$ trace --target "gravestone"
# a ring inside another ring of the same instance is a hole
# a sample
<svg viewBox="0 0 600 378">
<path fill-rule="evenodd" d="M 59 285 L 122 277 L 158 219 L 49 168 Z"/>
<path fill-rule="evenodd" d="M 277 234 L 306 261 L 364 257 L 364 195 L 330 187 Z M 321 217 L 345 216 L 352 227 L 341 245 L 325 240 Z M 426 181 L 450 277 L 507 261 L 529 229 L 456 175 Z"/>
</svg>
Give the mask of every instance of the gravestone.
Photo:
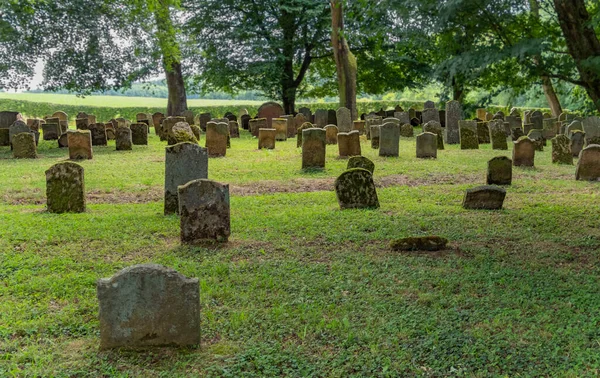
<svg viewBox="0 0 600 378">
<path fill-rule="evenodd" d="M 53 213 L 83 213 L 86 209 L 86 203 L 84 179 L 84 168 L 81 166 L 72 162 L 63 162 L 54 165 L 45 172 L 46 176 L 46 185 L 47 207 L 48 212 Z"/>
<path fill-rule="evenodd" d="M 67 134 L 69 153 L 69 157 L 71 160 L 88 159 L 93 159 L 91 131 L 87 130 L 68 130 L 66 134 Z"/>
<path fill-rule="evenodd" d="M 272 128 L 276 130 L 276 140 L 279 141 L 286 141 L 287 139 L 287 120 L 283 118 L 273 118 L 272 121 Z"/>
<path fill-rule="evenodd" d="M 348 133 L 338 133 L 338 139 L 339 157 L 343 158 L 353 156 L 360 156 L 361 154 L 360 136 L 357 130 L 354 130 Z"/>
<path fill-rule="evenodd" d="M 229 111 L 227 112 L 226 112 L 223 118 L 223 122 L 224 120 L 227 124 L 228 123 L 231 121 L 237 121 L 237 117 L 231 112 Z M 226 118 L 226 122 L 225 120 Z"/>
<path fill-rule="evenodd" d="M 380 143 L 380 129 L 382 125 L 373 125 L 370 127 L 371 141 L 371 147 L 374 149 L 379 149 Z"/>
<path fill-rule="evenodd" d="M 574 121 L 568 125 L 565 132 L 568 137 L 571 137 L 574 132 L 577 131 L 583 131 L 583 126 L 582 122 L 578 121 Z"/>
<path fill-rule="evenodd" d="M 272 125 L 272 118 L 279 118 L 285 114 L 283 108 L 278 103 L 274 102 L 266 102 L 260 106 L 258 110 L 258 114 L 257 118 L 266 118 L 267 123 L 265 128 L 274 128 Z"/>
<path fill-rule="evenodd" d="M 62 131 L 59 124 L 49 124 L 45 123 L 47 124 L 42 124 L 42 125 L 43 140 L 58 140 L 58 139 L 62 133 Z"/>
<path fill-rule="evenodd" d="M 585 118 L 584 118 L 582 122 L 583 126 L 583 131 L 585 132 L 586 140 L 586 144 L 600 144 L 600 117 L 596 116 L 590 116 Z"/>
<path fill-rule="evenodd" d="M 450 101 L 446 103 L 446 144 L 458 144 L 461 142 L 461 138 L 459 128 L 459 122 L 462 118 L 462 108 L 461 104 L 457 101 Z M 476 130 L 476 122 L 475 124 L 475 132 Z"/>
<path fill-rule="evenodd" d="M 299 127 L 308 121 L 307 120 L 303 113 L 298 113 L 294 118 L 294 122 L 293 122 L 295 130 L 294 129 L 293 137 L 296 137 L 298 132 Z"/>
<path fill-rule="evenodd" d="M 479 149 L 479 144 L 477 134 L 477 121 L 467 120 L 459 120 L 459 129 L 461 149 L 463 150 L 474 149 Z"/>
<path fill-rule="evenodd" d="M 111 124 L 113 123 L 105 123 L 105 129 L 107 142 L 109 140 L 115 140 L 115 130 L 113 125 Z"/>
<path fill-rule="evenodd" d="M 412 107 L 411 106 L 408 110 L 410 120 L 411 119 L 416 118 L 416 110 Z"/>
<path fill-rule="evenodd" d="M 258 149 L 275 149 L 277 129 L 269 129 L 261 128 L 259 130 L 258 145 Z"/>
<path fill-rule="evenodd" d="M 240 138 L 239 127 L 239 125 L 237 121 L 229 121 L 229 126 L 230 138 Z"/>
<path fill-rule="evenodd" d="M 481 121 L 484 121 L 486 116 L 487 110 L 483 108 L 478 108 L 476 111 L 476 118 Z"/>
<path fill-rule="evenodd" d="M 297 148 L 303 147 L 302 146 L 302 131 L 307 129 L 314 128 L 313 124 L 309 122 L 305 122 L 297 131 Z"/>
<path fill-rule="evenodd" d="M 379 208 L 379 203 L 375 186 L 371 171 L 361 168 L 354 168 L 343 173 L 335 180 L 335 186 L 336 196 L 341 209 L 372 209 Z"/>
<path fill-rule="evenodd" d="M 324 129 L 326 133 L 326 144 L 329 145 L 337 145 L 338 141 L 338 137 L 337 136 L 339 131 L 337 126 L 333 125 L 327 125 Z"/>
<path fill-rule="evenodd" d="M 504 122 L 501 120 L 493 120 L 488 123 L 489 129 L 489 136 L 491 140 L 492 145 L 492 149 L 497 150 L 508 150 L 506 130 L 504 126 Z"/>
<path fill-rule="evenodd" d="M 115 142 L 117 151 L 127 151 L 132 150 L 132 130 L 128 127 L 118 126 L 115 131 Z"/>
<path fill-rule="evenodd" d="M 364 135 L 365 133 L 365 121 L 363 120 L 354 120 L 353 123 L 354 130 L 359 132 L 359 135 Z"/>
<path fill-rule="evenodd" d="M 187 183 L 178 187 L 181 236 L 181 244 L 196 245 L 208 242 L 227 242 L 230 235 L 230 206 L 229 185 L 225 184 L 221 184 L 211 180 L 205 179 L 198 179 Z"/>
<path fill-rule="evenodd" d="M 402 137 L 406 137 L 410 138 L 414 137 L 414 132 L 413 127 L 409 124 L 408 123 L 400 126 L 400 136 Z"/>
<path fill-rule="evenodd" d="M 182 114 L 182 117 L 184 117 L 186 122 L 190 125 L 191 125 L 195 123 L 195 119 L 193 111 L 189 110 L 185 110 Z"/>
<path fill-rule="evenodd" d="M 552 144 L 552 162 L 558 164 L 573 165 L 573 156 L 570 147 L 570 140 L 567 136 L 563 135 L 559 135 L 551 140 Z"/>
<path fill-rule="evenodd" d="M 26 123 L 21 120 L 17 120 L 10 126 L 9 131 L 9 140 L 12 144 L 12 140 L 15 135 L 22 133 L 32 133 L 30 128 L 28 127 Z"/>
<path fill-rule="evenodd" d="M 430 132 L 424 132 L 421 134 L 417 135 L 416 142 L 416 158 L 437 158 L 437 154 L 439 139 L 438 135 L 434 133 Z"/>
<path fill-rule="evenodd" d="M 331 109 L 330 109 L 326 112 L 328 112 L 327 123 L 328 124 L 336 125 L 337 127 L 337 115 L 335 110 Z"/>
<path fill-rule="evenodd" d="M 245 114 L 240 117 L 242 129 L 247 130 L 249 130 L 249 123 L 251 119 L 250 115 L 246 114 Z"/>
<path fill-rule="evenodd" d="M 176 144 L 173 133 L 172 129 L 176 124 L 181 123 L 187 123 L 184 117 L 167 117 L 163 122 L 161 128 L 161 141 L 166 140 L 170 144 Z M 168 141 L 171 136 L 171 142 Z M 174 141 L 175 143 L 170 143 Z M 190 131 L 191 133 L 191 128 Z"/>
<path fill-rule="evenodd" d="M 477 122 L 477 132 L 478 140 L 479 144 L 488 144 L 491 142 L 490 139 L 490 130 L 488 124 L 488 122 Z"/>
<path fill-rule="evenodd" d="M 280 117 L 287 120 L 287 133 L 286 138 L 293 138 L 296 136 L 296 132 L 294 116 L 292 115 L 284 115 Z"/>
<path fill-rule="evenodd" d="M 512 185 L 512 160 L 505 156 L 500 156 L 492 159 L 488 161 L 487 180 L 488 185 Z"/>
<path fill-rule="evenodd" d="M 502 209 L 503 203 L 506 196 L 506 190 L 503 188 L 488 185 L 470 189 L 467 190 L 463 202 L 463 208 L 468 209 L 491 210 L 498 210 Z"/>
<path fill-rule="evenodd" d="M 226 157 L 227 144 L 229 133 L 229 126 L 225 123 L 220 123 L 210 122 L 207 124 L 206 135 L 206 147 L 208 150 L 208 157 Z"/>
<path fill-rule="evenodd" d="M 349 159 L 347 166 L 347 170 L 350 170 L 356 168 L 360 168 L 365 169 L 371 173 L 372 175 L 374 172 L 375 166 L 373 162 L 369 159 L 365 157 L 361 156 L 354 156 Z"/>
<path fill-rule="evenodd" d="M 211 113 L 201 113 L 199 117 L 199 121 L 202 131 L 206 132 L 207 123 L 211 121 L 212 117 Z"/>
<path fill-rule="evenodd" d="M 530 119 L 530 123 L 533 125 L 533 129 L 543 130 L 543 124 L 544 118 L 541 112 L 539 111 L 535 111 L 531 113 Z"/>
<path fill-rule="evenodd" d="M 68 137 L 67 133 L 64 133 L 59 137 L 58 142 L 58 147 L 61 148 L 67 148 L 68 146 Z"/>
<path fill-rule="evenodd" d="M 319 168 L 325 168 L 326 144 L 326 133 L 324 129 L 318 128 L 311 128 L 302 131 L 302 169 Z"/>
<path fill-rule="evenodd" d="M 12 125 L 18 120 L 22 118 L 21 114 L 19 112 L 7 111 L 1 111 L 0 114 L 0 129 L 7 129 Z"/>
<path fill-rule="evenodd" d="M 431 121 L 433 121 L 441 124 L 440 122 L 440 118 L 438 110 L 434 108 L 426 108 L 422 113 L 422 124 L 425 124 Z"/>
<path fill-rule="evenodd" d="M 92 142 L 92 146 L 107 146 L 107 138 L 105 124 L 101 123 L 94 123 L 89 126 L 89 130 L 91 134 Z"/>
<path fill-rule="evenodd" d="M 529 139 L 531 139 L 534 143 L 537 152 L 538 151 L 543 151 L 543 146 L 544 148 L 545 141 L 543 137 L 542 130 L 536 129 L 532 129 L 528 134 Z"/>
<path fill-rule="evenodd" d="M 544 139 L 549 140 L 553 138 L 558 134 L 558 130 L 557 125 L 558 122 L 556 118 L 545 118 L 543 121 L 543 129 L 542 134 L 544 138 Z"/>
<path fill-rule="evenodd" d="M 372 139 L 371 138 L 371 127 L 377 126 L 378 125 L 382 125 L 382 118 L 378 116 L 369 116 L 365 121 L 365 132 L 368 140 Z"/>
<path fill-rule="evenodd" d="M 582 131 L 578 130 L 574 130 L 571 134 L 570 141 L 570 149 L 573 157 L 579 157 L 580 152 L 581 152 L 585 145 L 585 133 Z"/>
<path fill-rule="evenodd" d="M 407 112 L 395 112 L 394 114 L 394 118 L 398 119 L 401 125 L 406 124 L 410 124 L 410 120 L 409 113 Z"/>
<path fill-rule="evenodd" d="M 190 127 L 196 140 L 199 142 L 201 135 L 201 128 L 197 125 L 190 125 Z"/>
<path fill-rule="evenodd" d="M 424 104 L 424 110 L 433 109 L 435 109 L 435 102 L 431 101 L 426 101 Z M 439 122 L 439 120 L 436 121 Z M 425 124 L 425 121 L 424 122 Z"/>
<path fill-rule="evenodd" d="M 97 281 L 97 294 L 99 305 L 100 349 L 123 348 L 142 348 L 166 346 L 194 346 L 200 344 L 200 315 L 199 282 L 196 278 L 188 279 L 174 270 L 154 264 L 142 264 L 124 269 L 111 278 L 101 279 Z"/>
<path fill-rule="evenodd" d="M 353 130 L 353 123 L 351 111 L 345 107 L 340 107 L 336 112 L 337 126 L 340 132 L 349 132 Z"/>
<path fill-rule="evenodd" d="M 131 128 L 132 145 L 148 145 L 148 125 L 144 123 L 136 123 L 131 125 L 130 130 Z"/>
<path fill-rule="evenodd" d="M 513 153 L 513 165 L 515 166 L 534 167 L 535 151 L 535 146 L 534 141 L 530 139 L 525 135 L 517 140 L 514 144 Z"/>
<path fill-rule="evenodd" d="M 165 116 L 162 112 L 157 112 L 152 115 L 152 124 L 155 128 L 155 132 L 158 127 L 160 127 L 160 125 Z"/>
<path fill-rule="evenodd" d="M 13 157 L 19 159 L 33 159 L 37 158 L 37 154 L 34 134 L 30 132 L 22 132 L 12 136 Z"/>
<path fill-rule="evenodd" d="M 208 176 L 208 151 L 197 144 L 185 142 L 166 147 L 165 172 L 164 215 L 177 214 L 179 210 L 178 192 L 177 187 L 198 179 L 206 179 Z"/>
<path fill-rule="evenodd" d="M 328 123 L 328 111 L 323 109 L 317 109 L 314 115 L 314 126 L 318 128 L 324 128 Z"/>
<path fill-rule="evenodd" d="M 578 162 L 576 172 L 576 180 L 587 181 L 596 181 L 600 180 L 600 145 L 590 145 L 581 151 Z"/>
<path fill-rule="evenodd" d="M 303 114 L 306 120 L 306 122 L 311 122 L 312 118 L 312 112 L 309 108 L 305 107 L 301 107 L 299 110 L 299 113 Z"/>
<path fill-rule="evenodd" d="M 260 128 L 267 128 L 267 119 L 265 118 L 255 118 L 257 119 L 252 119 L 249 121 L 249 125 L 251 134 L 255 137 L 258 137 Z"/>
<path fill-rule="evenodd" d="M 10 138 L 9 140 L 10 133 L 10 129 L 8 128 L 0 128 L 0 146 L 10 146 Z"/>
<path fill-rule="evenodd" d="M 89 130 L 89 120 L 86 116 L 86 118 L 77 118 L 76 121 L 76 129 L 79 130 Z"/>
<path fill-rule="evenodd" d="M 444 144 L 443 134 L 443 130 L 440 123 L 434 121 L 430 121 L 423 126 L 423 132 L 425 133 L 427 132 L 435 134 L 437 138 L 437 150 L 443 150 L 445 149 Z"/>
<path fill-rule="evenodd" d="M 384 157 L 398 157 L 399 155 L 400 127 L 398 123 L 391 122 L 387 122 L 379 128 L 379 156 Z"/>
</svg>

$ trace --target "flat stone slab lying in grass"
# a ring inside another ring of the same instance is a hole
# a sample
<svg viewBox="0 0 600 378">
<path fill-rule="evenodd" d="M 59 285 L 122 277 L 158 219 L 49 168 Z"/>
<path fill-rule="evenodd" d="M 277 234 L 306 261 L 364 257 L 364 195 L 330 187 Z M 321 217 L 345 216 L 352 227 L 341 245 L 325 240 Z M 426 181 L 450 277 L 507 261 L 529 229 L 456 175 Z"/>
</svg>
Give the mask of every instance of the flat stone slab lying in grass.
<svg viewBox="0 0 600 378">
<path fill-rule="evenodd" d="M 498 210 L 502 208 L 504 200 L 506 196 L 506 190 L 500 187 L 487 185 L 488 186 L 481 186 L 476 188 L 468 189 L 466 192 L 463 203 L 463 208 L 468 209 Z"/>
<path fill-rule="evenodd" d="M 427 236 L 423 237 L 411 237 L 395 240 L 390 241 L 390 248 L 394 251 L 438 251 L 446 249 L 448 241 L 447 239 L 436 236 Z"/>
</svg>

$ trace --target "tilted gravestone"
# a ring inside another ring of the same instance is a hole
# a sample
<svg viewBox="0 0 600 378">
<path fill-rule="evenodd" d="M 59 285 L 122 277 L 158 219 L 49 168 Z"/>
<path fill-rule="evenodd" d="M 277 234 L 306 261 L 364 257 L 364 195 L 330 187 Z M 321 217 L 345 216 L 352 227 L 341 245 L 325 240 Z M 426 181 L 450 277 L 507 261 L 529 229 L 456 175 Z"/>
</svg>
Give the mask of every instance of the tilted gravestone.
<svg viewBox="0 0 600 378">
<path fill-rule="evenodd" d="M 445 129 L 446 135 L 446 144 L 460 144 L 460 139 L 459 122 L 462 118 L 462 108 L 461 104 L 457 101 L 450 101 L 446 103 L 446 125 Z"/>
<path fill-rule="evenodd" d="M 504 126 L 504 122 L 501 120 L 493 120 L 488 123 L 489 131 L 489 137 L 491 141 L 492 145 L 492 149 L 497 150 L 508 150 L 506 130 Z"/>
<path fill-rule="evenodd" d="M 361 168 L 353 168 L 341 174 L 335 181 L 335 186 L 336 196 L 341 209 L 370 209 L 379 208 L 379 203 L 375 186 L 371 171 Z"/>
<path fill-rule="evenodd" d="M 570 149 L 573 157 L 579 157 L 580 152 L 581 152 L 585 145 L 585 133 L 582 131 L 578 130 L 574 130 L 571 134 L 570 139 Z"/>
<path fill-rule="evenodd" d="M 354 130 L 348 133 L 338 133 L 338 139 L 339 157 L 343 158 L 353 156 L 360 156 L 361 154 L 360 136 L 358 130 Z"/>
<path fill-rule="evenodd" d="M 512 160 L 505 156 L 500 156 L 492 159 L 488 161 L 487 178 L 487 185 L 512 185 Z"/>
<path fill-rule="evenodd" d="M 326 125 L 324 129 L 326 133 L 326 144 L 329 145 L 337 145 L 338 143 L 338 133 L 339 131 L 337 126 L 333 125 Z"/>
<path fill-rule="evenodd" d="M 303 125 L 307 120 L 303 113 L 298 113 L 294 118 L 293 124 L 295 129 L 292 137 L 296 137 L 298 132 L 299 127 Z"/>
<path fill-rule="evenodd" d="M 277 129 L 271 129 L 261 128 L 259 130 L 258 145 L 258 149 L 274 149 L 276 144 L 276 139 Z"/>
<path fill-rule="evenodd" d="M 54 165 L 45 172 L 46 176 L 46 185 L 47 207 L 48 212 L 53 213 L 83 213 L 86 209 L 86 203 L 84 177 L 84 168 L 76 163 L 70 162 L 63 162 Z"/>
<path fill-rule="evenodd" d="M 154 264 L 143 264 L 124 269 L 111 278 L 101 279 L 97 281 L 97 294 L 99 305 L 100 341 L 100 349 L 123 348 L 141 348 L 165 346 L 197 346 L 200 342 L 200 315 L 199 282 L 196 278 L 188 279 L 174 270 Z"/>
<path fill-rule="evenodd" d="M 535 151 L 535 146 L 534 141 L 530 139 L 525 135 L 517 140 L 514 144 L 513 153 L 513 165 L 515 166 L 534 167 Z"/>
<path fill-rule="evenodd" d="M 227 242 L 230 235 L 230 208 L 229 185 L 225 184 L 221 184 L 207 179 L 198 179 L 178 187 L 181 236 L 181 244 L 188 244 L 192 245 L 201 244 L 205 242 Z"/>
<path fill-rule="evenodd" d="M 559 135 L 551 140 L 552 144 L 552 162 L 558 164 L 573 165 L 573 156 L 570 147 L 570 140 L 567 136 L 563 135 Z"/>
<path fill-rule="evenodd" d="M 373 174 L 374 172 L 375 166 L 373 162 L 369 159 L 365 157 L 361 156 L 354 156 L 349 159 L 347 166 L 347 170 L 349 170 L 355 168 L 362 168 L 367 170 Z"/>
<path fill-rule="evenodd" d="M 267 122 L 266 128 L 273 128 L 271 122 L 273 118 L 278 118 L 285 114 L 283 108 L 278 103 L 274 102 L 266 102 L 259 107 L 258 112 L 258 118 L 266 118 Z"/>
<path fill-rule="evenodd" d="M 118 126 L 115 131 L 115 142 L 117 151 L 127 151 L 132 150 L 132 132 L 130 128 L 123 126 Z"/>
<path fill-rule="evenodd" d="M 468 209 L 493 210 L 501 210 L 506 196 L 506 189 L 495 186 L 482 186 L 477 188 L 467 189 L 463 202 L 463 208 Z"/>
<path fill-rule="evenodd" d="M 443 130 L 440 123 L 435 121 L 431 121 L 423 125 L 423 132 L 427 132 L 431 133 L 436 134 L 437 138 L 437 150 L 444 150 Z"/>
<path fill-rule="evenodd" d="M 336 113 L 337 117 L 337 126 L 340 132 L 345 132 L 345 133 L 349 132 L 353 130 L 353 123 L 351 111 L 345 107 L 338 108 Z"/>
<path fill-rule="evenodd" d="M 229 133 L 229 126 L 225 123 L 220 123 L 210 122 L 207 124 L 206 135 L 206 147 L 208 150 L 208 157 L 225 157 L 226 155 L 227 145 Z"/>
<path fill-rule="evenodd" d="M 199 179 L 206 179 L 208 176 L 208 151 L 197 144 L 185 142 L 166 147 L 165 174 L 164 215 L 177 213 L 179 209 L 178 194 L 177 187 L 188 182 Z"/>
<path fill-rule="evenodd" d="M 398 157 L 399 155 L 400 127 L 399 123 L 391 122 L 387 122 L 379 128 L 379 156 L 384 157 Z"/>
<path fill-rule="evenodd" d="M 437 154 L 439 139 L 437 134 L 430 132 L 425 132 L 418 135 L 416 139 L 416 157 L 424 159 L 429 158 L 437 158 Z"/>
<path fill-rule="evenodd" d="M 543 136 L 542 130 L 536 129 L 531 129 L 527 136 L 534 142 L 534 143 L 536 151 L 543 151 L 543 148 L 545 144 L 545 140 Z"/>
<path fill-rule="evenodd" d="M 583 149 L 580 154 L 576 172 L 576 180 L 587 181 L 596 181 L 600 180 L 600 145 L 590 145 Z"/>
<path fill-rule="evenodd" d="M 276 130 L 276 140 L 279 141 L 286 141 L 287 139 L 287 134 L 288 132 L 287 127 L 287 120 L 283 118 L 273 118 L 272 121 L 272 128 Z"/>
<path fill-rule="evenodd" d="M 69 158 L 73 160 L 86 159 L 92 159 L 93 157 L 92 143 L 91 132 L 88 130 L 68 130 L 66 134 L 67 134 L 69 153 Z"/>
<path fill-rule="evenodd" d="M 148 145 L 148 125 L 144 123 L 136 123 L 131 125 L 130 130 L 131 128 L 132 144 L 135 145 Z"/>
<path fill-rule="evenodd" d="M 23 132 L 17 134 L 13 136 L 12 141 L 13 153 L 13 157 L 19 159 L 32 159 L 37 158 L 37 151 L 35 141 L 35 137 L 33 133 L 29 132 Z"/>
<path fill-rule="evenodd" d="M 461 150 L 475 149 L 479 149 L 479 144 L 477 134 L 477 121 L 467 120 L 459 120 L 460 140 Z"/>
<path fill-rule="evenodd" d="M 302 131 L 302 169 L 321 168 L 325 168 L 326 144 L 326 133 L 324 129 L 320 128 L 311 128 Z"/>
</svg>

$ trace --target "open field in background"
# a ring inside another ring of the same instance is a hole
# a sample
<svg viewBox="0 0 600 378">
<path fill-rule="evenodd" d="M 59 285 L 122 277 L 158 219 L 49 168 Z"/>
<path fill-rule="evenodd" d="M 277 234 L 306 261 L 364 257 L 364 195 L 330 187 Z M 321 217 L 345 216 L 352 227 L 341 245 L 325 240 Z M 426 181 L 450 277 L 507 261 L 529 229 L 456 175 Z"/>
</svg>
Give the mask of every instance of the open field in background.
<svg viewBox="0 0 600 378">
<path fill-rule="evenodd" d="M 575 167 L 551 165 L 550 149 L 537 154 L 535 169 L 516 168 L 503 211 L 467 211 L 460 207 L 465 189 L 485 183 L 486 162 L 496 155 L 510 155 L 509 151 L 491 151 L 489 144 L 476 151 L 460 151 L 458 146 L 449 146 L 434 160 L 415 159 L 415 139 L 401 138 L 400 158 L 381 158 L 363 141 L 363 155 L 375 161 L 380 210 L 339 210 L 333 190 L 333 179 L 343 172 L 347 161 L 337 159 L 337 146 L 328 146 L 326 170 L 304 173 L 295 140 L 277 143 L 276 151 L 256 150 L 257 142 L 243 130 L 241 139 L 233 139 L 227 157 L 209 160 L 209 179 L 230 184 L 232 232 L 229 244 L 208 249 L 179 246 L 179 218 L 163 216 L 164 144 L 152 135 L 149 146 L 135 146 L 132 152 L 116 152 L 112 141 L 108 147 L 94 147 L 94 160 L 84 161 L 88 209 L 85 214 L 57 215 L 45 213 L 45 170 L 69 154 L 54 147 L 56 142 L 40 142 L 39 159 L 15 161 L 6 147 L 0 150 L 0 376 L 176 377 L 197 376 L 241 377 L 288 376 L 557 376 L 576 377 L 600 375 L 600 184 L 574 181 Z M 201 280 L 202 344 L 198 350 L 98 351 L 99 335 L 95 281 L 110 276 L 127 266 L 150 262 L 162 264 Z M 450 239 L 450 250 L 438 253 L 393 253 L 387 247 L 393 238 L 436 234 Z"/>
</svg>

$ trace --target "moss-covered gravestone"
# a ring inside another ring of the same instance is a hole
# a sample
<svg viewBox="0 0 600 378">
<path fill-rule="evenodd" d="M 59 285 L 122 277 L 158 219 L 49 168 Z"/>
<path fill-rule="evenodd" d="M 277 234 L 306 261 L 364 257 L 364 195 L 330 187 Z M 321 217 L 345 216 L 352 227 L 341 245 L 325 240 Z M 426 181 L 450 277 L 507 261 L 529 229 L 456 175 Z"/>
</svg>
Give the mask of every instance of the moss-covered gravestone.
<svg viewBox="0 0 600 378">
<path fill-rule="evenodd" d="M 258 149 L 275 149 L 276 142 L 276 138 L 277 130 L 275 129 L 269 129 L 261 128 L 259 130 L 258 145 Z"/>
<path fill-rule="evenodd" d="M 575 130 L 571 132 L 570 137 L 570 149 L 573 157 L 579 157 L 580 152 L 581 152 L 585 145 L 585 134 L 583 131 L 579 130 Z"/>
<path fill-rule="evenodd" d="M 169 133 L 167 139 L 169 145 L 172 145 L 185 142 L 198 143 L 196 138 L 190 125 L 186 122 L 178 122 L 170 128 Z"/>
<path fill-rule="evenodd" d="M 477 128 L 478 140 L 479 144 L 489 144 L 490 142 L 490 135 L 488 123 L 489 122 L 479 121 L 477 123 Z"/>
<path fill-rule="evenodd" d="M 107 146 L 107 140 L 106 125 L 103 123 L 93 123 L 95 124 L 90 124 L 89 129 L 91 133 L 92 142 L 92 146 Z"/>
<path fill-rule="evenodd" d="M 534 142 L 525 135 L 517 140 L 514 144 L 513 155 L 513 166 L 519 166 L 532 167 L 534 166 L 535 152 L 535 146 Z"/>
<path fill-rule="evenodd" d="M 408 123 L 404 123 L 406 124 L 402 124 L 400 128 L 400 136 L 403 137 L 411 138 L 414 137 L 414 133 L 413 126 Z"/>
<path fill-rule="evenodd" d="M 130 128 L 126 126 L 121 126 L 121 125 L 116 128 L 115 133 L 115 142 L 117 151 L 125 151 L 132 150 L 132 133 Z"/>
<path fill-rule="evenodd" d="M 497 120 L 493 120 L 488 123 L 489 131 L 489 135 L 492 145 L 493 150 L 508 150 L 506 129 L 503 121 L 499 119 Z"/>
<path fill-rule="evenodd" d="M 444 150 L 444 145 L 443 130 L 441 125 L 439 122 L 431 121 L 423 125 L 423 133 L 427 132 L 431 133 L 436 134 L 437 138 L 437 150 Z"/>
<path fill-rule="evenodd" d="M 563 135 L 559 135 L 551 140 L 552 144 L 552 162 L 558 164 L 573 165 L 573 157 L 572 153 L 570 149 L 570 140 L 567 136 Z"/>
<path fill-rule="evenodd" d="M 500 156 L 492 159 L 488 162 L 487 181 L 488 185 L 512 185 L 512 160 L 505 156 Z"/>
<path fill-rule="evenodd" d="M 149 126 L 145 123 L 135 123 L 130 126 L 132 137 L 132 145 L 148 145 L 148 136 Z"/>
<path fill-rule="evenodd" d="M 319 128 L 310 128 L 302 131 L 302 169 L 325 168 L 326 146 L 326 130 Z"/>
<path fill-rule="evenodd" d="M 347 166 L 347 170 L 350 170 L 356 168 L 362 168 L 367 170 L 372 174 L 374 173 L 375 165 L 371 160 L 365 157 L 361 156 L 354 156 L 349 159 Z"/>
<path fill-rule="evenodd" d="M 527 135 L 529 139 L 531 139 L 534 143 L 535 150 L 538 151 L 542 152 L 545 144 L 545 139 L 544 141 L 542 130 L 537 129 L 533 129 L 529 131 L 528 135 Z"/>
<path fill-rule="evenodd" d="M 189 182 L 184 185 L 178 187 L 180 221 L 181 233 L 181 243 L 194 245 L 206 242 L 227 242 L 230 235 L 230 208 L 229 185 L 225 184 L 221 184 L 207 179 L 202 179 Z"/>
<path fill-rule="evenodd" d="M 178 194 L 178 186 L 183 185 L 191 181 L 199 179 L 206 179 L 208 176 L 208 151 L 197 144 L 188 142 L 185 142 L 166 147 L 165 170 L 164 214 L 167 215 L 177 213 L 179 209 Z"/>
<path fill-rule="evenodd" d="M 379 208 L 379 203 L 375 186 L 371 172 L 362 168 L 354 168 L 345 172 L 336 179 L 335 184 L 335 188 L 337 199 L 341 209 L 358 209 Z"/>
<path fill-rule="evenodd" d="M 478 149 L 479 147 L 479 143 L 477 133 L 477 122 L 470 120 L 460 120 L 459 122 L 460 140 L 461 150 Z"/>
<path fill-rule="evenodd" d="M 16 134 L 12 137 L 13 155 L 14 158 L 23 159 L 32 159 L 37 158 L 37 151 L 35 141 L 35 137 L 33 133 L 29 132 L 25 132 Z"/>
<path fill-rule="evenodd" d="M 46 184 L 47 208 L 50 213 L 81 213 L 86 211 L 86 203 L 84 177 L 84 167 L 70 161 L 56 164 L 46 171 Z"/>
<path fill-rule="evenodd" d="M 506 190 L 496 186 L 483 186 L 467 190 L 463 202 L 463 208 L 468 209 L 497 210 L 501 209 L 506 195 Z"/>
<path fill-rule="evenodd" d="M 580 154 L 579 160 L 577 166 L 576 175 L 576 179 L 583 181 L 596 181 L 600 180 L 600 145 L 590 145 L 582 150 Z"/>
</svg>

